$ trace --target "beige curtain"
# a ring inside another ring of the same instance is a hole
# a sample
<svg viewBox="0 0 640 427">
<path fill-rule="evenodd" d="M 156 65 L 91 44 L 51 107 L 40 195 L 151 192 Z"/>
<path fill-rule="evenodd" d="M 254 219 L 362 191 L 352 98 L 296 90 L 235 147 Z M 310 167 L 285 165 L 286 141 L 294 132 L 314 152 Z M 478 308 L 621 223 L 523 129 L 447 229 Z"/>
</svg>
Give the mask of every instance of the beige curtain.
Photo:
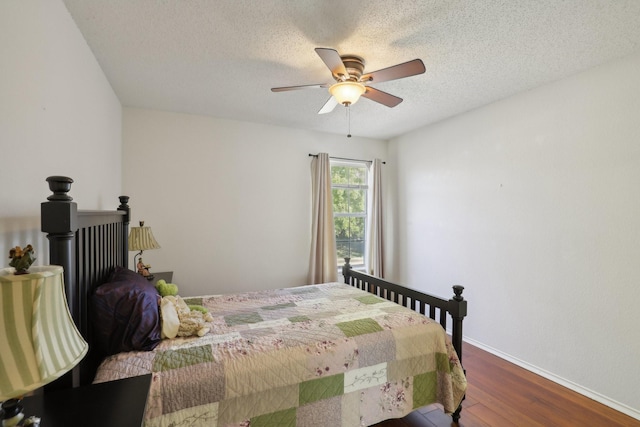
<svg viewBox="0 0 640 427">
<path fill-rule="evenodd" d="M 328 153 L 319 153 L 312 161 L 311 165 L 312 173 L 312 196 L 313 200 L 312 211 L 312 238 L 309 274 L 308 280 L 310 284 L 333 282 L 337 281 L 337 256 L 333 215 L 331 181 L 330 159 Z"/>
<path fill-rule="evenodd" d="M 382 179 L 381 175 L 382 163 L 381 159 L 374 159 L 371 166 L 369 187 L 370 191 L 369 223 L 367 229 L 368 232 L 367 263 L 369 274 L 384 278 L 383 257 L 383 215 L 382 192 Z"/>
</svg>

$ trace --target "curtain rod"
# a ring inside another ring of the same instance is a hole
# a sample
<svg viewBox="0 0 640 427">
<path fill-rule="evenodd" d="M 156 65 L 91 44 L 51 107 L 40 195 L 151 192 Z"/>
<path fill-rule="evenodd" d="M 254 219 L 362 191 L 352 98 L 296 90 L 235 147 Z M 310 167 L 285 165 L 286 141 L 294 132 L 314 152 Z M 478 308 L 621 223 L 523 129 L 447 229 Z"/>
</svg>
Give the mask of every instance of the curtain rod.
<svg viewBox="0 0 640 427">
<path fill-rule="evenodd" d="M 338 160 L 353 161 L 363 162 L 372 163 L 372 161 L 370 160 L 353 159 L 351 158 L 334 157 L 330 156 L 330 159 Z M 316 157 L 319 155 L 317 154 L 313 154 L 309 153 L 308 156 L 312 157 Z M 382 164 L 386 164 L 386 162 L 382 160 Z"/>
</svg>

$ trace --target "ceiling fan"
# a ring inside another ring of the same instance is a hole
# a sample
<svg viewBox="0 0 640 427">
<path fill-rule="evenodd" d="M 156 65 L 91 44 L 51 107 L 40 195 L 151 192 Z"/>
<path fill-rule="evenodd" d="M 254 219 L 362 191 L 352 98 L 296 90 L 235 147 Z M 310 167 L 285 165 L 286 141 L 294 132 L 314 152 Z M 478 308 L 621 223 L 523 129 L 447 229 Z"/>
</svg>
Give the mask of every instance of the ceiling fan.
<svg viewBox="0 0 640 427">
<path fill-rule="evenodd" d="M 336 50 L 328 48 L 315 48 L 316 52 L 330 70 L 335 83 L 330 83 L 271 88 L 272 92 L 279 92 L 304 89 L 327 88 L 332 96 L 329 99 L 319 111 L 318 114 L 330 113 L 336 105 L 341 104 L 347 107 L 354 104 L 361 96 L 391 108 L 401 103 L 403 99 L 372 87 L 368 83 L 376 83 L 399 79 L 425 73 L 425 66 L 421 60 L 417 59 L 369 73 L 364 73 L 365 63 L 364 58 L 354 55 L 340 55 Z"/>
</svg>

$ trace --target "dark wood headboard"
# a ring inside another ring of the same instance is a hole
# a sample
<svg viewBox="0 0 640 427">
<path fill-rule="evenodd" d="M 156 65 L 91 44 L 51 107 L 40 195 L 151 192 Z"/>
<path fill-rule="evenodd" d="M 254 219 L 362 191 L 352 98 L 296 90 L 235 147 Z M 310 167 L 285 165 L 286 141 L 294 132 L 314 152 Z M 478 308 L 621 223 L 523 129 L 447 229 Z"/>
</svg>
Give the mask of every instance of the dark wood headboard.
<svg viewBox="0 0 640 427">
<path fill-rule="evenodd" d="M 96 287 L 103 283 L 116 265 L 128 268 L 128 238 L 130 217 L 129 196 L 119 196 L 120 204 L 116 210 L 106 211 L 79 210 L 69 193 L 73 179 L 62 176 L 52 176 L 47 178 L 52 193 L 41 205 L 41 230 L 46 233 L 49 241 L 50 264 L 63 266 L 67 301 L 73 318 L 81 334 L 89 344 L 89 353 L 70 375 L 64 377 L 58 382 L 57 387 L 67 387 L 88 384 L 92 381 L 101 357 L 92 346 L 91 325 L 88 312 L 89 298 Z"/>
</svg>

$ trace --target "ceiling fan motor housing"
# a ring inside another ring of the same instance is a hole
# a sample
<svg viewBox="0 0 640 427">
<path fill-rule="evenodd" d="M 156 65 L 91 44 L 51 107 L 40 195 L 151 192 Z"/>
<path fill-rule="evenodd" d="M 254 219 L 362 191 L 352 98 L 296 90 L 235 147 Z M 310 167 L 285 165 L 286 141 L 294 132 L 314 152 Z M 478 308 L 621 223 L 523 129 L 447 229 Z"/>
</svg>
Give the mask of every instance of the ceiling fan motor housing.
<svg viewBox="0 0 640 427">
<path fill-rule="evenodd" d="M 365 62 L 363 58 L 355 55 L 342 55 L 341 58 L 344 65 L 349 75 L 345 76 L 345 80 L 354 81 L 358 81 L 362 75 L 364 71 L 365 66 Z M 335 76 L 339 81 L 342 80 L 339 76 Z"/>
</svg>

